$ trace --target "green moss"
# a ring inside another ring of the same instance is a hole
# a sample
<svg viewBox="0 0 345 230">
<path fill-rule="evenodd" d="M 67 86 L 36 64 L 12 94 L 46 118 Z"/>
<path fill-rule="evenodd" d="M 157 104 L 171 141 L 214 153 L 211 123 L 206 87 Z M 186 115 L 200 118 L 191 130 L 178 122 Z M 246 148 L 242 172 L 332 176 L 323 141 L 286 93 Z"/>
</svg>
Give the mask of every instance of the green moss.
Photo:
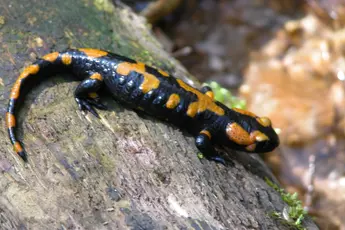
<svg viewBox="0 0 345 230">
<path fill-rule="evenodd" d="M 205 156 L 201 153 L 198 153 L 197 156 L 199 159 L 203 159 L 204 157 Z"/>
<path fill-rule="evenodd" d="M 302 222 L 306 215 L 307 215 L 307 211 L 305 211 L 302 205 L 302 203 L 298 198 L 298 193 L 295 193 L 291 194 L 287 192 L 286 191 L 275 184 L 267 178 L 265 180 L 268 185 L 278 192 L 281 196 L 283 200 L 289 207 L 286 211 L 284 209 L 282 213 L 277 212 L 273 212 L 272 211 L 271 216 L 276 218 L 291 226 L 296 228 L 297 229 L 302 230 L 306 229 L 302 226 Z"/>
<path fill-rule="evenodd" d="M 215 99 L 216 100 L 222 103 L 231 108 L 235 107 L 236 108 L 244 109 L 246 108 L 246 104 L 245 100 L 243 100 L 235 96 L 233 96 L 229 90 L 225 88 L 223 88 L 216 82 L 213 81 L 211 82 L 203 84 L 211 87 L 214 93 Z"/>
<path fill-rule="evenodd" d="M 0 29 L 5 23 L 5 17 L 4 16 L 0 16 Z"/>
<path fill-rule="evenodd" d="M 110 1 L 106 0 L 94 0 L 94 4 L 97 9 L 101 11 L 104 11 L 109 13 L 113 13 L 114 11 L 114 6 Z"/>
</svg>

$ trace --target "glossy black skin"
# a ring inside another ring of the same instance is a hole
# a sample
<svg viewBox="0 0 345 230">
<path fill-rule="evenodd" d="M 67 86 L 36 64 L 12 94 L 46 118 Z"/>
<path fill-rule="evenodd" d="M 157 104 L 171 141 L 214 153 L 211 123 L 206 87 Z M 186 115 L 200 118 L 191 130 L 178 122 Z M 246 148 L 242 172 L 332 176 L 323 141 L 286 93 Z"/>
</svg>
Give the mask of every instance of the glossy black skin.
<svg viewBox="0 0 345 230">
<path fill-rule="evenodd" d="M 158 78 L 160 82 L 159 87 L 144 94 L 140 88 L 144 78 L 142 74 L 133 71 L 127 76 L 120 75 L 117 71 L 117 66 L 121 63 L 125 62 L 134 63 L 138 62 L 125 57 L 110 53 L 105 56 L 95 58 L 87 56 L 84 52 L 77 50 L 69 50 L 60 54 L 54 62 L 50 62 L 42 59 L 34 63 L 40 65 L 40 71 L 36 74 L 45 77 L 64 72 L 69 73 L 73 73 L 81 82 L 75 91 L 75 99 L 80 109 L 89 111 L 96 116 L 99 117 L 93 107 L 100 109 L 107 109 L 100 101 L 99 98 L 90 98 L 87 94 L 95 92 L 101 89 L 107 89 L 116 100 L 130 108 L 143 111 L 148 114 L 171 123 L 186 130 L 196 137 L 196 145 L 203 155 L 208 159 L 224 163 L 224 160 L 219 156 L 214 147 L 214 144 L 226 146 L 243 151 L 247 151 L 244 147 L 229 140 L 226 134 L 226 126 L 230 123 L 236 122 L 242 126 L 249 134 L 252 130 L 259 130 L 268 136 L 271 140 L 258 143 L 255 152 L 265 152 L 272 151 L 279 143 L 279 139 L 272 127 L 263 127 L 252 117 L 235 112 L 219 102 L 214 102 L 226 112 L 222 117 L 208 110 L 197 114 L 195 117 L 189 117 L 186 112 L 190 103 L 197 100 L 197 96 L 193 93 L 186 90 L 179 85 L 174 77 L 171 76 L 167 77 L 160 74 L 156 69 L 145 66 L 145 71 L 152 74 Z M 172 93 L 177 93 L 180 97 L 180 103 L 176 108 L 172 109 L 166 108 L 165 104 Z M 61 58 L 63 54 L 71 55 L 72 59 L 71 64 L 67 65 L 63 64 Z M 102 76 L 102 80 L 88 78 L 94 73 L 98 73 Z M 203 133 L 199 133 L 203 130 L 207 130 L 211 135 L 211 139 Z M 9 109 L 14 109 L 16 103 L 10 103 Z M 210 88 L 204 88 L 199 91 L 205 93 Z M 16 139 L 15 137 L 11 137 L 13 144 Z"/>
</svg>

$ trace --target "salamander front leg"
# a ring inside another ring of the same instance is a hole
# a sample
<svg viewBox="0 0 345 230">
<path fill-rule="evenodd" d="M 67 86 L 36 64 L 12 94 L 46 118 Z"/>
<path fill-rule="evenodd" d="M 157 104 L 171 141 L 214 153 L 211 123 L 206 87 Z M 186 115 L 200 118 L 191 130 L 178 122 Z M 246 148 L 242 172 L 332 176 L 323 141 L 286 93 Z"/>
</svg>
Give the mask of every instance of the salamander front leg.
<svg viewBox="0 0 345 230">
<path fill-rule="evenodd" d="M 101 103 L 99 97 L 96 93 L 101 87 L 103 84 L 103 79 L 100 74 L 96 73 L 94 73 L 88 78 L 82 81 L 78 86 L 75 91 L 75 99 L 77 103 L 80 110 L 87 111 L 91 112 L 94 116 L 99 117 L 98 113 L 92 108 L 95 107 L 99 109 L 106 109 L 106 106 Z"/>
<path fill-rule="evenodd" d="M 195 142 L 196 146 L 206 159 L 215 161 L 219 163 L 221 163 L 225 165 L 225 161 L 219 154 L 215 149 L 211 142 L 211 133 L 207 130 L 202 130 L 198 135 L 195 140 Z"/>
</svg>

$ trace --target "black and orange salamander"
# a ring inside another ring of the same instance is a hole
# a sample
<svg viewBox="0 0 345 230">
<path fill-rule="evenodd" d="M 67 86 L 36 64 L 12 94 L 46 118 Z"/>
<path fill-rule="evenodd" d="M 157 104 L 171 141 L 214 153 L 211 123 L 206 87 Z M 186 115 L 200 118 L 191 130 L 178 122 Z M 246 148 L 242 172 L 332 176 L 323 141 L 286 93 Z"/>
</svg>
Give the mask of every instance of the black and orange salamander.
<svg viewBox="0 0 345 230">
<path fill-rule="evenodd" d="M 11 90 L 8 108 L 5 119 L 10 139 L 15 151 L 23 160 L 27 162 L 27 155 L 16 135 L 16 113 L 26 91 L 31 88 L 35 81 L 59 73 L 71 73 L 81 82 L 73 93 L 80 110 L 88 111 L 97 117 L 99 117 L 94 108 L 101 109 L 107 109 L 100 101 L 97 92 L 106 89 L 118 101 L 129 108 L 142 111 L 148 114 L 171 123 L 186 130 L 195 137 L 196 146 L 206 159 L 224 163 L 224 161 L 214 148 L 215 145 L 226 146 L 236 150 L 259 153 L 273 151 L 279 144 L 279 139 L 272 126 L 269 118 L 257 116 L 253 113 L 235 108 L 231 109 L 219 102 L 214 100 L 212 90 L 208 87 L 204 87 L 199 90 L 170 75 L 165 71 L 153 68 L 144 64 L 122 56 L 101 50 L 85 48 L 87 49 L 70 49 L 64 52 L 55 52 L 45 55 L 23 70 Z"/>
</svg>

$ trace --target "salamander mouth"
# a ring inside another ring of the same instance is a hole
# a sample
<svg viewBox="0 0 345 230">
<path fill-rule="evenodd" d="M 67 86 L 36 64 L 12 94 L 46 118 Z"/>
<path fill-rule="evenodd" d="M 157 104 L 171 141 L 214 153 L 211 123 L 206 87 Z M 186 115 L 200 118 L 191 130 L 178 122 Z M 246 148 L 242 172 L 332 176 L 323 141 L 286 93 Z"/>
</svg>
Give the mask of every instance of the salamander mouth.
<svg viewBox="0 0 345 230">
<path fill-rule="evenodd" d="M 279 138 L 277 134 L 275 134 L 270 140 L 265 142 L 263 148 L 265 151 L 266 152 L 270 152 L 277 148 L 278 147 L 280 143 Z"/>
</svg>

